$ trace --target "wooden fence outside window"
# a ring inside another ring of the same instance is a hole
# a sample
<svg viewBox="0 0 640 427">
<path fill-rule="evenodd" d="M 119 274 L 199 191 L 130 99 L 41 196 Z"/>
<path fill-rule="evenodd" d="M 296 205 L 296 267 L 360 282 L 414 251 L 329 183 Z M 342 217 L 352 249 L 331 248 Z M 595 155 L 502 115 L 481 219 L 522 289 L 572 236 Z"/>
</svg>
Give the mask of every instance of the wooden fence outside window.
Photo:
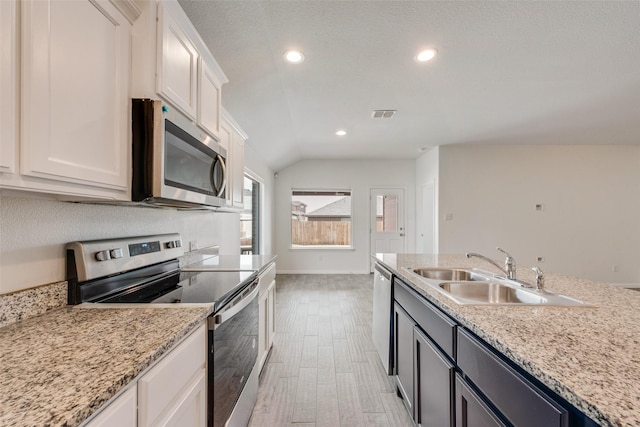
<svg viewBox="0 0 640 427">
<path fill-rule="evenodd" d="M 292 245 L 311 246 L 351 246 L 351 221 L 298 221 L 292 220 Z"/>
</svg>

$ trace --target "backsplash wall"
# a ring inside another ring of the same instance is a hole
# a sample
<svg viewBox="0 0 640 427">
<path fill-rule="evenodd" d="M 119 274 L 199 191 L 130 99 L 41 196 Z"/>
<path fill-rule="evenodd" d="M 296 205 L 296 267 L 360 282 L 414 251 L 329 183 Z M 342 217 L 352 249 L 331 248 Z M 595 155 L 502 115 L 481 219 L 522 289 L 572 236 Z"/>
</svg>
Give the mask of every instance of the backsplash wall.
<svg viewBox="0 0 640 427">
<path fill-rule="evenodd" d="M 0 192 L 0 295 L 45 284 L 65 280 L 65 244 L 70 241 L 100 239 L 175 232 L 181 233 L 186 251 L 190 241 L 197 240 L 198 247 L 219 245 L 221 254 L 239 254 L 239 214 L 204 211 L 179 211 L 171 209 L 164 209 L 88 204 L 68 203 L 53 200 L 17 197 L 12 193 Z"/>
</svg>

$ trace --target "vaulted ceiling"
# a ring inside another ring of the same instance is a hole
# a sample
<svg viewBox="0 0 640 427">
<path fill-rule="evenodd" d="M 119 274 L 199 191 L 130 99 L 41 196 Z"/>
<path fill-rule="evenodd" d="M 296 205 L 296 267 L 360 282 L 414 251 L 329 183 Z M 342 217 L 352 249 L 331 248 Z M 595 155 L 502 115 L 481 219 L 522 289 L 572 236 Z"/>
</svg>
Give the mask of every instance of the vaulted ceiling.
<svg viewBox="0 0 640 427">
<path fill-rule="evenodd" d="M 223 87 L 223 104 L 250 137 L 248 142 L 276 172 L 301 159 L 335 159 L 416 158 L 425 148 L 447 144 L 640 144 L 640 1 L 235 1 L 179 1 L 231 82 Z M 302 50 L 306 59 L 298 66 L 284 62 L 283 53 L 292 47 Z M 418 64 L 413 57 L 425 46 L 439 50 L 435 60 Z M 392 119 L 372 119 L 372 110 L 398 110 Z M 348 133 L 341 137 L 334 133 L 341 128 Z"/>
</svg>

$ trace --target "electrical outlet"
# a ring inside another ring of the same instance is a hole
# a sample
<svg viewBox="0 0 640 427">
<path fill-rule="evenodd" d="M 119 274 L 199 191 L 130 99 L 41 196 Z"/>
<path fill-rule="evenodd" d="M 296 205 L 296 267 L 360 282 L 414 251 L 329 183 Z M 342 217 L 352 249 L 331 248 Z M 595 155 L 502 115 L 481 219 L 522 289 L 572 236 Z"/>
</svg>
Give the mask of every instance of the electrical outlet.
<svg viewBox="0 0 640 427">
<path fill-rule="evenodd" d="M 619 266 L 615 264 L 613 265 L 612 266 L 612 272 L 618 272 L 619 270 Z"/>
<path fill-rule="evenodd" d="M 537 262 L 540 263 L 544 262 L 545 260 L 545 258 L 541 256 L 538 256 L 537 258 Z"/>
<path fill-rule="evenodd" d="M 192 251 L 197 250 L 198 248 L 198 244 L 197 240 L 193 240 L 189 241 L 189 250 Z"/>
<path fill-rule="evenodd" d="M 540 203 L 539 204 L 535 204 L 535 210 L 538 211 L 543 211 L 544 209 L 544 205 Z"/>
<path fill-rule="evenodd" d="M 444 220 L 446 221 L 450 221 L 453 220 L 453 214 L 451 213 L 446 213 L 444 216 Z"/>
</svg>

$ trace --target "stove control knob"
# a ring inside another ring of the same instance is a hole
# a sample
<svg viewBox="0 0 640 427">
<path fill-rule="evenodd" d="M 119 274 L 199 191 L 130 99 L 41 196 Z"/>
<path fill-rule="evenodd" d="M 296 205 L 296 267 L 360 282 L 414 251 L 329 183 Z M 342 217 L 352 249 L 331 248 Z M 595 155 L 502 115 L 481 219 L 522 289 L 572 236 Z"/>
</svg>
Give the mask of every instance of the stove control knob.
<svg viewBox="0 0 640 427">
<path fill-rule="evenodd" d="M 110 252 L 110 256 L 112 259 L 116 259 L 124 257 L 123 256 L 123 252 L 121 248 L 117 248 L 109 251 Z"/>
<path fill-rule="evenodd" d="M 108 250 L 102 250 L 104 251 L 100 251 L 95 254 L 95 259 L 98 261 L 105 261 L 110 259 L 111 258 L 110 254 Z"/>
<path fill-rule="evenodd" d="M 177 241 L 170 241 L 166 243 L 166 247 L 169 249 L 177 248 L 181 247 L 181 241 L 179 240 L 175 240 Z"/>
</svg>

